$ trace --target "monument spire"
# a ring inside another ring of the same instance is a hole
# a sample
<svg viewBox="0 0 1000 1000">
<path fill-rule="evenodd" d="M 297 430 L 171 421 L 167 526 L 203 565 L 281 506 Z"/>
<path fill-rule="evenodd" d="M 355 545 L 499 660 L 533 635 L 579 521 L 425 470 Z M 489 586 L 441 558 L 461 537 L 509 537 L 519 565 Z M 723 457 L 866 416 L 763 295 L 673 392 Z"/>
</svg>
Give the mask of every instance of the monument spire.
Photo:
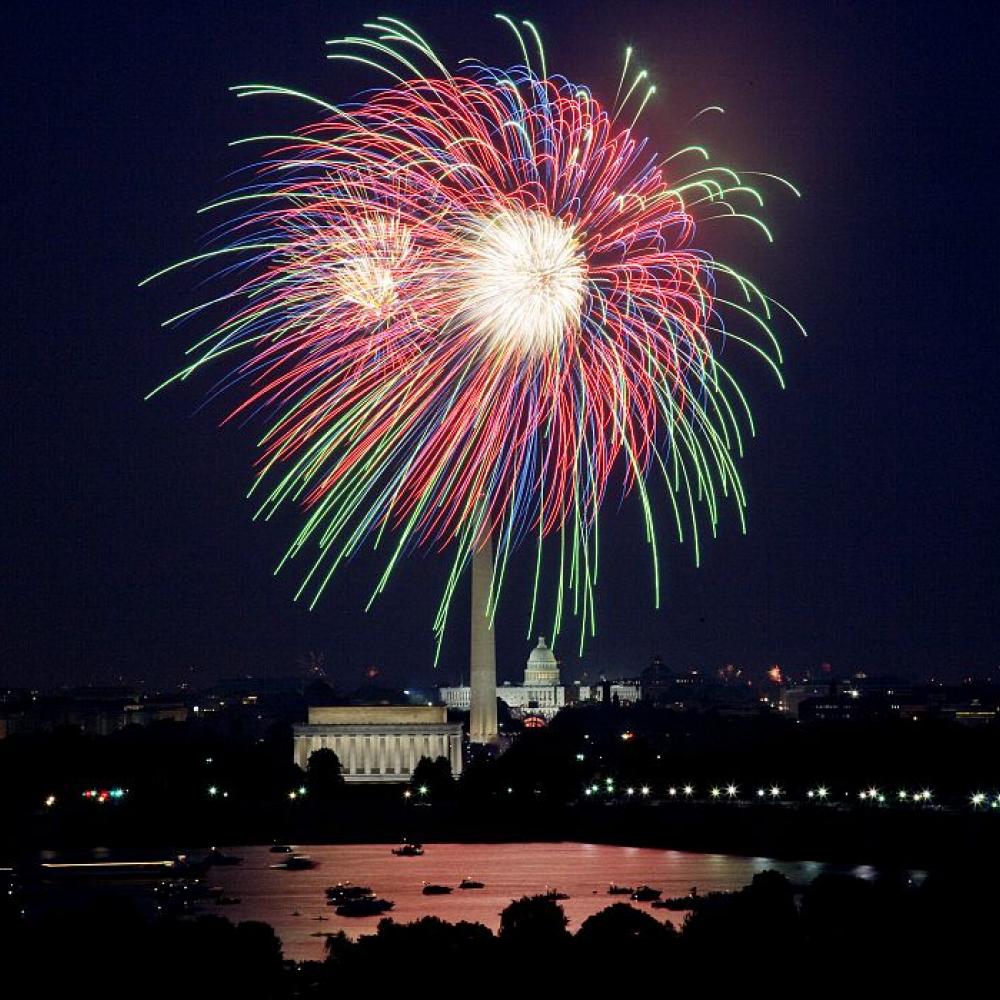
<svg viewBox="0 0 1000 1000">
<path fill-rule="evenodd" d="M 493 574 L 493 551 L 491 539 L 487 539 L 482 547 L 473 551 L 472 562 L 471 645 L 470 654 L 470 740 L 475 743 L 494 743 L 498 741 L 497 714 L 495 636 L 489 616 L 488 604 Z"/>
</svg>

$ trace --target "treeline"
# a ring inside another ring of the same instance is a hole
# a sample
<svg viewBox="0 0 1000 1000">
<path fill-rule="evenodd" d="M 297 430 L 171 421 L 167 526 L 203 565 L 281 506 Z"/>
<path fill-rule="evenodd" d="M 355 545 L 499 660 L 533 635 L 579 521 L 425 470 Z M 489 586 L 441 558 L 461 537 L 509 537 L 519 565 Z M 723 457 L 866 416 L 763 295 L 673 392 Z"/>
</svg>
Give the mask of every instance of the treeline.
<svg viewBox="0 0 1000 1000">
<path fill-rule="evenodd" d="M 430 916 L 406 925 L 384 918 L 375 933 L 353 941 L 341 933 L 328 937 L 324 961 L 295 963 L 283 960 L 280 943 L 268 925 L 252 922 L 235 924 L 216 916 L 146 922 L 123 900 L 108 899 L 25 917 L 10 909 L 1 911 L 5 977 L 37 995 L 57 997 L 85 990 L 88 995 L 172 998 L 213 997 L 271 1000 L 302 997 L 332 998 L 362 991 L 380 997 L 395 989 L 423 994 L 447 991 L 529 994 L 557 987 L 584 989 L 587 996 L 604 989 L 666 987 L 680 983 L 716 983 L 732 979 L 755 985 L 793 980 L 814 985 L 890 978 L 898 984 L 945 973 L 960 975 L 965 982 L 990 961 L 995 931 L 981 904 L 995 898 L 996 876 L 971 883 L 934 874 L 921 884 L 824 874 L 800 891 L 775 871 L 764 871 L 740 892 L 709 896 L 675 928 L 636 906 L 619 902 L 590 917 L 572 934 L 559 904 L 545 897 L 524 897 L 503 910 L 498 934 L 475 922 L 448 923 Z"/>
<path fill-rule="evenodd" d="M 562 711 L 547 729 L 524 731 L 499 758 L 474 760 L 462 776 L 460 791 L 468 800 L 510 795 L 562 802 L 575 801 L 589 784 L 612 778 L 620 787 L 649 785 L 661 796 L 668 786 L 693 783 L 703 795 L 709 786 L 735 784 L 745 792 L 772 783 L 797 800 L 821 784 L 841 797 L 875 785 L 892 796 L 929 787 L 936 802 L 965 802 L 975 790 L 992 791 L 996 783 L 995 762 L 1000 756 L 1000 725 L 977 728 L 940 720 L 798 725 L 792 720 L 771 715 L 747 718 L 679 712 L 643 704 L 627 707 L 578 707 Z M 208 787 L 223 789 L 234 800 L 271 804 L 281 801 L 306 777 L 293 762 L 290 724 L 275 723 L 264 738 L 223 734 L 204 722 L 194 721 L 128 727 L 105 737 L 87 736 L 68 728 L 38 735 L 16 735 L 0 741 L 0 774 L 9 811 L 35 810 L 51 795 L 63 806 L 85 787 L 128 787 L 130 802 L 152 808 L 165 803 L 187 808 L 205 800 Z"/>
<path fill-rule="evenodd" d="M 409 786 L 343 786 L 336 760 L 321 760 L 304 772 L 293 763 L 290 727 L 276 724 L 264 739 L 221 734 L 198 722 L 132 726 L 103 738 L 69 730 L 0 739 L 0 781 L 3 785 L 5 822 L 0 825 L 0 864 L 34 857 L 39 846 L 54 849 L 100 845 L 157 847 L 272 842 L 393 841 L 407 833 L 425 839 L 582 839 L 789 857 L 930 865 L 951 852 L 979 855 L 993 851 L 1000 814 L 995 762 L 1000 756 L 1000 728 L 973 729 L 942 722 L 881 722 L 849 728 L 800 726 L 781 718 L 730 719 L 680 714 L 643 705 L 581 708 L 561 712 L 548 729 L 524 732 L 503 755 L 474 759 L 456 781 L 435 761 L 422 766 Z M 101 803 L 83 796 L 85 789 L 124 789 L 123 797 Z M 740 799 L 712 801 L 709 788 L 733 783 Z M 876 786 L 886 795 L 883 805 L 860 800 L 858 790 Z M 669 798 L 669 787 L 690 783 L 697 791 Z M 779 800 L 756 796 L 761 785 L 780 788 Z M 982 808 L 969 804 L 974 791 L 990 793 Z M 830 798 L 809 800 L 808 791 L 822 784 Z M 931 800 L 899 799 L 926 787 Z"/>
</svg>

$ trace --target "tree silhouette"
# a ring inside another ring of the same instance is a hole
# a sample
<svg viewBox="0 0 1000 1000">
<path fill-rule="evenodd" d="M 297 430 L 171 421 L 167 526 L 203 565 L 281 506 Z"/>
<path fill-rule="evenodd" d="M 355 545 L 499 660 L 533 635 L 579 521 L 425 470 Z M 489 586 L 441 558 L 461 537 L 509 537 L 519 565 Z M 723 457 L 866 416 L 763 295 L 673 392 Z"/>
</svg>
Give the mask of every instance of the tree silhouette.
<svg viewBox="0 0 1000 1000">
<path fill-rule="evenodd" d="M 332 797 L 340 790 L 344 783 L 340 761 L 336 753 L 328 748 L 322 748 L 312 752 L 308 758 L 306 776 L 306 785 L 310 794 L 319 800 Z"/>
<path fill-rule="evenodd" d="M 566 929 L 568 922 L 562 907 L 552 900 L 541 895 L 523 897 L 511 903 L 502 911 L 499 938 L 505 945 L 519 951 L 528 949 L 558 951 L 570 938 Z"/>
<path fill-rule="evenodd" d="M 620 902 L 610 906 L 586 919 L 575 936 L 575 943 L 582 960 L 603 950 L 615 955 L 616 961 L 634 961 L 654 957 L 658 962 L 671 959 L 676 952 L 678 935 L 671 924 L 665 923 L 627 903 Z"/>
<path fill-rule="evenodd" d="M 454 791 L 454 784 L 450 762 L 445 756 L 440 756 L 433 760 L 426 756 L 420 758 L 412 773 L 411 782 L 412 790 L 422 795 L 421 789 L 425 789 L 430 796 L 440 798 L 450 796 Z"/>
</svg>

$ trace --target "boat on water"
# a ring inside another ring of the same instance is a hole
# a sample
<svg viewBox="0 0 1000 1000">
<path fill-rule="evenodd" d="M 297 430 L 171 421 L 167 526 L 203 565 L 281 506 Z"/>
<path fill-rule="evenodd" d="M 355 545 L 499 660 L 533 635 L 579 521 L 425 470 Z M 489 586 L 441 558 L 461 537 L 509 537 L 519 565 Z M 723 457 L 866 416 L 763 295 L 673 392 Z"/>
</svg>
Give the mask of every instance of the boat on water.
<svg viewBox="0 0 1000 1000">
<path fill-rule="evenodd" d="M 566 900 L 570 898 L 569 894 L 553 889 L 546 889 L 546 891 L 540 895 L 541 897 L 548 900 L 557 901 Z"/>
<path fill-rule="evenodd" d="M 283 844 L 273 844 L 269 850 L 270 853 L 277 854 L 289 854 L 293 853 L 293 849 L 291 846 Z"/>
<path fill-rule="evenodd" d="M 654 901 L 652 905 L 657 908 L 662 908 L 677 911 L 692 911 L 701 908 L 706 902 L 716 900 L 733 895 L 733 893 L 724 891 L 713 891 L 704 896 L 698 894 L 695 886 L 687 896 L 666 898 L 662 900 Z"/>
<path fill-rule="evenodd" d="M 619 885 L 615 883 L 610 883 L 607 892 L 610 895 L 627 895 L 631 896 L 635 890 L 631 887 Z"/>
<path fill-rule="evenodd" d="M 214 903 L 219 906 L 236 905 L 241 903 L 241 899 L 237 897 L 225 896 L 224 895 L 216 898 Z"/>
<path fill-rule="evenodd" d="M 454 890 L 451 886 L 427 883 L 425 882 L 422 889 L 422 893 L 425 895 L 442 895 L 449 894 Z"/>
<path fill-rule="evenodd" d="M 270 865 L 270 869 L 287 870 L 308 870 L 316 867 L 317 863 L 310 857 L 306 855 L 290 854 L 285 861 Z"/>
<path fill-rule="evenodd" d="M 651 902 L 660 898 L 663 891 L 644 885 L 637 888 L 631 893 L 630 898 L 635 901 L 646 902 Z"/>
<path fill-rule="evenodd" d="M 653 900 L 651 904 L 653 908 L 675 911 L 683 911 L 695 909 L 700 903 L 699 899 L 689 897 L 674 897 L 670 898 Z"/>
<path fill-rule="evenodd" d="M 396 856 L 409 857 L 421 856 L 425 853 L 423 847 L 418 843 L 408 842 L 403 844 L 399 847 L 392 850 L 392 854 Z"/>
<path fill-rule="evenodd" d="M 362 917 L 379 915 L 392 909 L 394 905 L 393 901 L 370 897 L 359 899 L 349 900 L 338 905 L 335 912 L 338 916 L 355 917 Z"/>
<path fill-rule="evenodd" d="M 195 861 L 185 854 L 168 858 L 147 860 L 131 859 L 75 860 L 58 860 L 34 862 L 19 868 L 20 874 L 47 881 L 58 880 L 145 879 L 166 877 L 174 879 L 204 875 L 209 865 L 205 860 Z"/>
<path fill-rule="evenodd" d="M 344 882 L 336 885 L 327 887 L 325 891 L 329 904 L 334 905 L 354 899 L 368 898 L 374 896 L 374 892 L 370 887 L 354 885 L 349 882 Z"/>
<path fill-rule="evenodd" d="M 469 878 L 464 878 L 459 885 L 459 889 L 480 889 L 485 888 L 485 883 Z"/>
</svg>

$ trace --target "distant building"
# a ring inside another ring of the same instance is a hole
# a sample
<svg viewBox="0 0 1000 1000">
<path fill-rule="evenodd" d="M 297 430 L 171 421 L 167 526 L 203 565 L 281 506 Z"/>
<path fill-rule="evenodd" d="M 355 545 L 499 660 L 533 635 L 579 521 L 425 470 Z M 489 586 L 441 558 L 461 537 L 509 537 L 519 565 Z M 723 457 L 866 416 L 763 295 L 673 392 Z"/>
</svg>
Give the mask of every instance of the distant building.
<svg viewBox="0 0 1000 1000">
<path fill-rule="evenodd" d="M 124 724 L 147 725 L 155 722 L 170 721 L 180 723 L 186 722 L 189 715 L 189 708 L 182 702 L 141 701 L 136 703 L 132 703 L 124 705 Z"/>
<path fill-rule="evenodd" d="M 653 659 L 650 665 L 641 672 L 640 679 L 641 689 L 644 699 L 656 703 L 668 701 L 673 685 L 673 674 L 658 654 Z"/>
<path fill-rule="evenodd" d="M 612 680 L 603 678 L 597 683 L 589 686 L 580 684 L 577 690 L 577 697 L 582 701 L 608 702 L 609 704 L 630 705 L 636 704 L 641 700 L 643 688 L 640 680 L 636 678 L 623 678 Z"/>
<path fill-rule="evenodd" d="M 816 683 L 805 683 L 783 686 L 780 692 L 778 709 L 792 718 L 798 719 L 800 715 L 800 707 L 807 699 L 822 698 L 827 695 L 835 695 L 837 689 L 828 681 Z"/>
<path fill-rule="evenodd" d="M 462 731 L 460 723 L 447 723 L 446 706 L 378 705 L 364 706 L 309 707 L 307 724 L 293 726 L 293 751 L 295 763 L 306 769 L 311 752 L 324 748 L 332 750 L 337 754 L 345 781 L 351 783 L 407 782 L 421 757 L 448 759 L 454 776 L 462 771 Z"/>
<path fill-rule="evenodd" d="M 844 694 L 832 694 L 822 697 L 807 698 L 799 704 L 798 717 L 802 722 L 868 722 L 884 720 L 900 717 L 900 705 L 886 698 L 866 696 L 862 697 L 853 689 Z"/>
<path fill-rule="evenodd" d="M 504 683 L 497 688 L 497 695 L 508 707 L 514 717 L 536 716 L 549 720 L 566 704 L 566 691 L 561 683 L 558 663 L 553 652 L 542 636 L 528 658 L 522 684 Z M 469 711 L 471 693 L 468 685 L 439 688 L 440 699 L 449 708 L 464 711 Z"/>
<path fill-rule="evenodd" d="M 89 735 L 106 736 L 118 730 L 125 724 L 125 705 L 134 699 L 134 694 L 124 689 L 105 687 L 71 689 L 50 695 L 37 695 L 33 693 L 19 703 L 12 700 L 3 706 L 0 733 L 4 737 L 15 734 L 34 734 L 52 731 L 62 727 L 74 727 Z"/>
</svg>

